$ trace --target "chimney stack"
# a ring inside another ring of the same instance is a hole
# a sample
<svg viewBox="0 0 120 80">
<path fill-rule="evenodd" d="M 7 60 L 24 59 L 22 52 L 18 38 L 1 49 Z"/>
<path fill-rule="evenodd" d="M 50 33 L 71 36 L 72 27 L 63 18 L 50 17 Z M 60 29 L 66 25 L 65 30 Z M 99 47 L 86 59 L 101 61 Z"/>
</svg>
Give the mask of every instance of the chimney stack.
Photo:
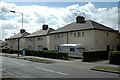
<svg viewBox="0 0 120 80">
<path fill-rule="evenodd" d="M 43 30 L 47 30 L 48 29 L 48 25 L 43 25 L 42 28 Z"/>
<path fill-rule="evenodd" d="M 21 29 L 20 32 L 22 35 L 25 31 L 26 33 L 25 29 Z"/>
<path fill-rule="evenodd" d="M 82 16 L 77 16 L 76 21 L 76 23 L 84 23 L 85 22 L 85 18 Z"/>
</svg>

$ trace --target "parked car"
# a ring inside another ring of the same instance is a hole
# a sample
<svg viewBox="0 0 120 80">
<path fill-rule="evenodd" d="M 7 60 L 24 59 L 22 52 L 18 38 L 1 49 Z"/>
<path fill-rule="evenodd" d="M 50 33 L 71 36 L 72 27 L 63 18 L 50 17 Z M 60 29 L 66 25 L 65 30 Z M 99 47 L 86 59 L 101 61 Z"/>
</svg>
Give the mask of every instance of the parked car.
<svg viewBox="0 0 120 80">
<path fill-rule="evenodd" d="M 83 51 L 85 51 L 85 47 L 81 44 L 62 44 L 61 46 L 60 44 L 59 51 L 62 52 L 67 52 L 70 57 L 78 57 L 79 59 L 79 57 L 83 58 L 83 54 L 82 56 Z"/>
</svg>

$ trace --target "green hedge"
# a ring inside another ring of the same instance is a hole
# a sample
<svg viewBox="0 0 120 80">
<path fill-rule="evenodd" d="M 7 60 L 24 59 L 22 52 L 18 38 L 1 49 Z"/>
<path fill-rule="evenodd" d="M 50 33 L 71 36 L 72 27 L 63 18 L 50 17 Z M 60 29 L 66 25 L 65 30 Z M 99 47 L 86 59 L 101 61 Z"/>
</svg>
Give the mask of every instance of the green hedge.
<svg viewBox="0 0 120 80">
<path fill-rule="evenodd" d="M 4 48 L 0 49 L 1 52 L 2 50 L 2 53 L 8 53 L 9 52 L 9 48 Z"/>
<path fill-rule="evenodd" d="M 18 54 L 18 50 L 10 49 L 8 51 L 9 54 Z M 20 55 L 22 52 L 23 51 L 20 51 Z"/>
<path fill-rule="evenodd" d="M 111 51 L 109 54 L 109 63 L 111 64 L 115 64 L 120 65 L 120 51 Z"/>
<path fill-rule="evenodd" d="M 37 50 L 25 50 L 25 55 L 28 56 L 36 56 L 50 58 L 63 59 L 68 59 L 68 54 L 66 53 L 56 51 L 52 50 L 39 51 Z"/>
<path fill-rule="evenodd" d="M 83 61 L 87 62 L 99 60 L 108 59 L 109 53 L 109 51 L 107 50 L 101 50 L 97 51 L 87 51 L 83 52 Z"/>
</svg>

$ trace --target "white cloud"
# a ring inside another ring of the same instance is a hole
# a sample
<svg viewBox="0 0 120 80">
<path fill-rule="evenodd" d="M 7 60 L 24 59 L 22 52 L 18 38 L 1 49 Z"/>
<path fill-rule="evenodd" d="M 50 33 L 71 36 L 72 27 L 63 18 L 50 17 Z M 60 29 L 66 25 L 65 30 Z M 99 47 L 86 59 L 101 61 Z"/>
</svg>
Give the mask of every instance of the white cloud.
<svg viewBox="0 0 120 80">
<path fill-rule="evenodd" d="M 21 28 L 21 15 L 16 13 L 16 14 L 11 13 L 11 14 L 9 12 L 9 10 L 16 10 L 16 12 L 22 12 L 24 15 L 24 29 L 29 32 L 31 33 L 38 30 L 42 28 L 43 23 L 45 24 L 49 24 L 49 27 L 56 29 L 64 26 L 72 22 L 75 22 L 76 18 L 76 16 L 81 15 L 85 17 L 87 21 L 89 19 L 97 22 L 112 28 L 117 29 L 118 27 L 118 8 L 116 7 L 110 8 L 112 9 L 102 8 L 96 8 L 93 4 L 89 2 L 88 4 L 81 6 L 78 4 L 71 5 L 67 7 L 63 8 L 54 8 L 43 6 L 36 5 L 28 6 L 16 6 L 15 4 L 5 3 L 1 2 L 3 3 L 0 3 L 0 19 L 2 19 L 7 15 L 14 15 L 13 16 L 13 18 L 5 21 L 4 26 L 1 27 L 5 30 L 3 30 L 4 38 L 9 37 L 14 33 L 18 33 Z M 4 15 L 2 14 L 5 13 Z M 4 32 L 5 31 L 7 32 Z"/>
<path fill-rule="evenodd" d="M 13 10 L 15 10 L 16 5 L 11 3 L 7 4 L 9 3 L 0 2 L 0 20 L 4 20 L 5 19 L 5 15 L 6 15 L 10 12 L 11 8 Z"/>
<path fill-rule="evenodd" d="M 22 17 L 20 15 L 19 17 L 15 17 L 15 19 L 18 23 L 22 23 Z M 29 19 L 25 16 L 23 16 L 23 23 L 29 23 Z"/>
</svg>

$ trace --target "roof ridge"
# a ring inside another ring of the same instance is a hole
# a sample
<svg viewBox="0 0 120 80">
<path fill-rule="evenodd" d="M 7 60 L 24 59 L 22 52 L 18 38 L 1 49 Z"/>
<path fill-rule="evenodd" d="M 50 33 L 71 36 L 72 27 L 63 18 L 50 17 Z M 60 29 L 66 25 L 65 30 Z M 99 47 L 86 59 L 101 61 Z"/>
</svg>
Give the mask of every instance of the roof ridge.
<svg viewBox="0 0 120 80">
<path fill-rule="evenodd" d="M 92 23 L 92 20 L 88 20 L 90 23 L 93 29 L 94 28 L 95 28 Z"/>
<path fill-rule="evenodd" d="M 103 27 L 108 28 L 114 30 L 113 28 L 108 27 L 105 25 L 99 23 L 91 20 L 91 22 L 93 22 L 102 26 Z"/>
</svg>

